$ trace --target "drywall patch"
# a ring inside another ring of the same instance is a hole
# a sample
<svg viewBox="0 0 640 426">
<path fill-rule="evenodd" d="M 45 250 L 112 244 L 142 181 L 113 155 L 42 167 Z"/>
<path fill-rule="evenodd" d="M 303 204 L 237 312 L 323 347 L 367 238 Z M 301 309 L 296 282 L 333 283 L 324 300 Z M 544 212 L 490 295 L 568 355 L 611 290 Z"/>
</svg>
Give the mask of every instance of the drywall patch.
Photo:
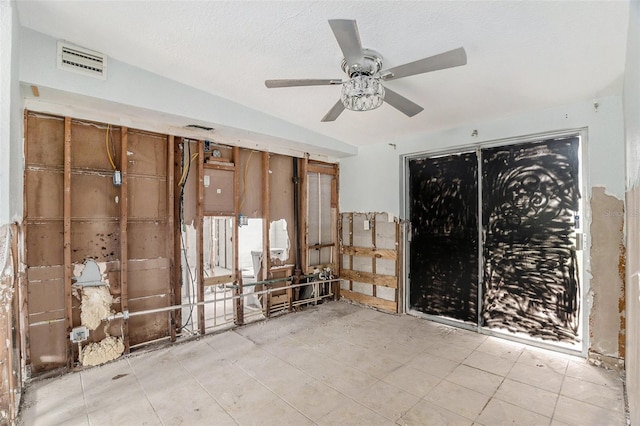
<svg viewBox="0 0 640 426">
<path fill-rule="evenodd" d="M 621 267 L 624 271 L 624 236 L 624 201 L 605 193 L 604 187 L 593 187 L 590 201 L 592 214 L 592 220 L 590 229 L 591 239 L 590 255 L 591 259 L 591 271 L 592 277 L 590 282 L 592 301 L 589 323 L 590 339 L 589 356 L 595 359 L 597 354 L 603 359 L 622 358 L 619 336 L 624 333 L 620 305 L 623 298 L 625 275 L 619 271 Z"/>
<path fill-rule="evenodd" d="M 90 343 L 82 349 L 81 356 L 81 362 L 83 366 L 96 366 L 108 362 L 117 358 L 123 354 L 124 350 L 124 345 L 122 339 L 117 337 L 110 336 L 97 343 Z"/>
</svg>

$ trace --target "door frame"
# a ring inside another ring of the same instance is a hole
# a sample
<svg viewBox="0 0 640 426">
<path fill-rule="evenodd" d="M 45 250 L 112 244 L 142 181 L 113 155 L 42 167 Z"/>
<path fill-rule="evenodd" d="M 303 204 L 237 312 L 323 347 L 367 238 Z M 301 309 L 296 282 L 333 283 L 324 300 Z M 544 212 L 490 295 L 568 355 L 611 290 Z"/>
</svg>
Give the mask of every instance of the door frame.
<svg viewBox="0 0 640 426">
<path fill-rule="evenodd" d="M 589 346 L 589 334 L 588 319 L 590 315 L 588 296 L 590 289 L 590 276 L 587 272 L 590 268 L 590 239 L 589 232 L 591 221 L 589 170 L 587 154 L 588 150 L 588 129 L 584 127 L 539 133 L 501 139 L 494 139 L 471 144 L 466 144 L 444 149 L 432 149 L 400 155 L 400 208 L 405 228 L 403 243 L 404 247 L 404 274 L 403 278 L 404 294 L 404 311 L 411 315 L 444 324 L 537 347 L 563 353 L 580 356 L 586 358 Z M 581 265 L 578 272 L 580 283 L 580 307 L 579 318 L 581 333 L 581 343 L 573 348 L 566 345 L 521 337 L 510 333 L 491 329 L 480 325 L 480 321 L 474 324 L 455 319 L 426 314 L 410 308 L 410 241 L 411 235 L 410 222 L 409 161 L 422 158 L 432 158 L 476 151 L 479 165 L 478 193 L 479 197 L 478 210 L 479 253 L 478 260 L 478 320 L 482 312 L 484 268 L 484 260 L 482 250 L 482 158 L 479 151 L 486 148 L 516 145 L 565 137 L 577 136 L 579 140 L 579 180 L 583 245 L 582 253 L 577 254 Z"/>
</svg>

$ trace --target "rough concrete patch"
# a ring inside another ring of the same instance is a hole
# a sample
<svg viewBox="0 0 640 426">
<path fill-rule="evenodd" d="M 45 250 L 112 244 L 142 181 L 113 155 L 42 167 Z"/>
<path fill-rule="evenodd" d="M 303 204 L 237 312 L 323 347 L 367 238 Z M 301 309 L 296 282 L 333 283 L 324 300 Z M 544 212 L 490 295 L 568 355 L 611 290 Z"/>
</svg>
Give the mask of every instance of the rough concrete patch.
<svg viewBox="0 0 640 426">
<path fill-rule="evenodd" d="M 90 343 L 82 349 L 81 360 L 83 366 L 96 366 L 118 358 L 124 351 L 124 345 L 122 339 L 120 338 L 110 336 L 97 343 Z"/>
<path fill-rule="evenodd" d="M 95 330 L 100 324 L 102 320 L 107 319 L 113 312 L 110 305 L 116 301 L 111 295 L 107 286 L 98 286 L 96 287 L 86 287 L 81 290 L 82 297 L 81 302 L 81 324 L 85 326 L 91 330 Z"/>
<path fill-rule="evenodd" d="M 623 200 L 607 195 L 603 187 L 593 187 L 592 192 L 591 203 L 592 219 L 590 229 L 591 243 L 590 252 L 592 277 L 590 283 L 590 292 L 593 299 L 589 318 L 590 344 L 589 352 L 610 358 L 621 358 L 620 334 L 624 332 L 621 315 L 619 311 L 620 301 L 624 296 L 624 277 L 620 268 L 624 269 L 624 264 L 621 263 L 624 258 L 624 217 L 625 213 Z"/>
</svg>

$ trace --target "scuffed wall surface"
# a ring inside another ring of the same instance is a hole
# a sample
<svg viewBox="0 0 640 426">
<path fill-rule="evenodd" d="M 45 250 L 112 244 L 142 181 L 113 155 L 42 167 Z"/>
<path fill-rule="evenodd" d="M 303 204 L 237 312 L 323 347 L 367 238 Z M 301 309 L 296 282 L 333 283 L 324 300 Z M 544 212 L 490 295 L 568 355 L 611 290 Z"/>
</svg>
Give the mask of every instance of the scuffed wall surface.
<svg viewBox="0 0 640 426">
<path fill-rule="evenodd" d="M 619 337 L 623 331 L 620 304 L 624 296 L 624 274 L 620 274 L 620 268 L 624 269 L 624 258 L 625 254 L 623 245 L 624 215 L 624 201 L 605 193 L 605 189 L 601 187 L 594 187 L 592 191 L 591 204 L 592 220 L 590 229 L 591 245 L 590 251 L 591 261 L 591 276 L 589 298 L 591 302 L 591 308 L 589 320 L 590 330 L 590 342 L 589 355 L 594 361 L 608 363 L 615 362 L 615 358 L 622 358 Z"/>
<path fill-rule="evenodd" d="M 626 353 L 625 364 L 627 383 L 626 382 L 631 424 L 640 425 L 640 189 L 639 185 L 640 177 L 640 2 L 631 0 L 630 4 L 623 100 L 625 125 L 626 153 L 627 164 L 626 171 L 627 184 L 626 188 L 627 214 L 627 280 L 626 303 Z"/>
</svg>

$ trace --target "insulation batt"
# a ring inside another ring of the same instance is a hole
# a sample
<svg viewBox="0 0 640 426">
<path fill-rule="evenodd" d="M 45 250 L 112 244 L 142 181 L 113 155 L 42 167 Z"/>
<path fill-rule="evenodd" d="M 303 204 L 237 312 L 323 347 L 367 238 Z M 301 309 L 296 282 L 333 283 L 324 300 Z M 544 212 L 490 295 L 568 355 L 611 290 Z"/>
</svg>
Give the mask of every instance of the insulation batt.
<svg viewBox="0 0 640 426">
<path fill-rule="evenodd" d="M 91 330 L 95 330 L 100 325 L 101 321 L 107 318 L 112 314 L 111 305 L 115 301 L 111 295 L 107 286 L 98 286 L 96 287 L 84 287 L 82 290 L 81 313 L 81 323 Z"/>
<path fill-rule="evenodd" d="M 82 349 L 81 361 L 83 366 L 96 366 L 118 358 L 124 351 L 124 345 L 122 339 L 120 338 L 110 336 L 97 343 L 90 343 Z"/>
</svg>

